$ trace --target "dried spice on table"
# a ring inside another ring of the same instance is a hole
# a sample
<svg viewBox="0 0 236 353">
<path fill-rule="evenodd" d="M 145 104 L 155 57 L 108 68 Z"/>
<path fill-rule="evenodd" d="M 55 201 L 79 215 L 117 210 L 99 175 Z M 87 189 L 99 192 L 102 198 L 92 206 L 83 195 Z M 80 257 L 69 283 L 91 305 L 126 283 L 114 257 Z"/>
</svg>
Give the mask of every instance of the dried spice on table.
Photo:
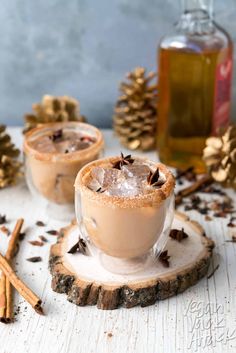
<svg viewBox="0 0 236 353">
<path fill-rule="evenodd" d="M 176 177 L 177 184 L 182 185 L 184 181 L 188 181 L 191 182 L 196 181 L 196 175 L 195 170 L 193 166 L 191 166 L 185 169 L 176 169 L 176 174 L 175 179 Z"/>
<path fill-rule="evenodd" d="M 36 256 L 28 258 L 26 260 L 33 263 L 41 262 L 42 260 L 43 259 L 39 256 Z"/>
<path fill-rule="evenodd" d="M 9 236 L 11 232 L 10 231 L 6 226 L 3 225 L 0 227 L 0 231 L 8 236 Z"/>
<path fill-rule="evenodd" d="M 29 241 L 29 242 L 31 245 L 36 246 L 42 247 L 44 244 L 44 242 L 36 240 L 32 240 L 34 241 Z"/>
<path fill-rule="evenodd" d="M 41 235 L 39 235 L 39 239 L 43 242 L 48 242 L 48 240 L 45 236 Z"/>
<path fill-rule="evenodd" d="M 7 223 L 6 215 L 0 215 L 0 225 Z"/>
<path fill-rule="evenodd" d="M 164 250 L 166 251 L 161 252 L 158 258 L 158 259 L 162 264 L 165 267 L 169 267 L 170 264 L 169 263 L 170 256 L 168 254 L 168 250 Z"/>
<path fill-rule="evenodd" d="M 185 232 L 184 231 L 183 227 L 182 229 L 172 229 L 169 234 L 170 238 L 171 238 L 178 241 L 179 242 L 180 242 L 184 239 L 188 238 L 188 234 Z"/>
<path fill-rule="evenodd" d="M 56 236 L 60 233 L 56 230 L 49 230 L 45 232 L 50 235 Z"/>
<path fill-rule="evenodd" d="M 178 206 L 182 204 L 184 198 L 185 198 L 195 193 L 213 182 L 213 180 L 208 174 L 202 176 L 194 182 L 191 185 L 181 189 L 182 190 L 178 191 L 175 199 L 175 205 Z"/>
<path fill-rule="evenodd" d="M 41 227 L 45 227 L 46 226 L 44 222 L 39 220 L 39 221 L 36 222 L 36 226 Z"/>
<path fill-rule="evenodd" d="M 26 232 L 21 232 L 19 235 L 19 241 L 23 241 L 26 235 Z"/>
<path fill-rule="evenodd" d="M 212 220 L 212 217 L 225 218 L 231 215 L 231 217 L 228 223 L 228 227 L 234 227 L 232 215 L 235 211 L 233 201 L 222 188 L 223 187 L 212 185 L 213 180 L 210 175 L 206 175 L 201 177 L 195 181 L 189 186 L 181 189 L 177 194 L 176 199 L 176 207 L 184 203 L 184 210 L 189 211 L 194 210 L 205 216 L 205 220 L 208 221 Z M 196 195 L 197 191 L 205 194 L 218 195 L 220 198 L 213 200 L 205 200 L 197 194 Z M 177 171 L 177 178 L 182 178 L 189 170 L 192 171 L 191 167 L 183 171 Z M 208 216 L 210 212 L 211 216 Z"/>
</svg>

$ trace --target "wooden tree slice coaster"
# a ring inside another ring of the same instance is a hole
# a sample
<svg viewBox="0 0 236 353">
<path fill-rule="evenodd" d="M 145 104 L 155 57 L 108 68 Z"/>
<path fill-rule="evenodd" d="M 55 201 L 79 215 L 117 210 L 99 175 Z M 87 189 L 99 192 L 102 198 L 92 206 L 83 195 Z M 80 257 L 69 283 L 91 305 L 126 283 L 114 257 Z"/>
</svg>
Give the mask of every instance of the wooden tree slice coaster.
<svg viewBox="0 0 236 353">
<path fill-rule="evenodd" d="M 203 229 L 197 222 L 189 220 L 187 216 L 181 213 L 176 212 L 172 228 L 179 229 L 183 229 L 190 236 L 180 242 L 173 239 L 169 238 L 166 247 L 170 256 L 170 267 L 167 268 L 159 261 L 145 268 L 140 272 L 129 275 L 112 274 L 104 269 L 93 256 L 85 256 L 80 253 L 72 254 L 66 253 L 78 240 L 78 226 L 74 223 L 61 230 L 57 243 L 51 246 L 49 265 L 52 276 L 52 288 L 55 292 L 62 293 L 66 293 L 69 301 L 81 306 L 88 305 L 96 305 L 101 309 L 114 309 L 120 306 L 130 308 L 137 305 L 146 306 L 153 304 L 158 300 L 167 298 L 182 292 L 199 281 L 207 273 L 212 255 L 212 250 L 214 246 L 214 242 L 206 236 Z"/>
</svg>

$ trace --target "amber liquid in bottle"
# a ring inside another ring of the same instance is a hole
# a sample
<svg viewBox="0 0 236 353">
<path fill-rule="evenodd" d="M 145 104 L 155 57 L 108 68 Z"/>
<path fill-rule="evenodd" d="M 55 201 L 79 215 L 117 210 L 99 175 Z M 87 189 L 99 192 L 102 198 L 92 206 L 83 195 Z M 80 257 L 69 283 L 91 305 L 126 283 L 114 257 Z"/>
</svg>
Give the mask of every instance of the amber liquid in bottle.
<svg viewBox="0 0 236 353">
<path fill-rule="evenodd" d="M 161 161 L 169 165 L 180 168 L 194 166 L 199 173 L 203 172 L 205 168 L 201 158 L 206 139 L 210 134 L 215 134 L 229 124 L 230 98 L 232 71 L 232 43 L 228 34 L 213 22 L 206 10 L 193 9 L 186 12 L 182 15 L 175 34 L 164 38 L 160 44 L 159 51 L 159 71 L 158 138 L 158 150 Z M 193 1 L 195 7 L 197 1 Z"/>
</svg>

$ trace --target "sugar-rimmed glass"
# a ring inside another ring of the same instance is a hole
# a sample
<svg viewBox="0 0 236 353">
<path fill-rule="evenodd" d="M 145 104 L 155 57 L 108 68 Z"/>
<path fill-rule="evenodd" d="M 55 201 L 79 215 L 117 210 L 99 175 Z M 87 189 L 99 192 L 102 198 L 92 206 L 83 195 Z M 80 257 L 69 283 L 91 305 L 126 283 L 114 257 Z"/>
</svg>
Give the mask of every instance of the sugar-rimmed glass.
<svg viewBox="0 0 236 353">
<path fill-rule="evenodd" d="M 103 137 L 99 129 L 91 125 L 78 122 L 61 122 L 42 125 L 30 131 L 25 135 L 24 142 L 25 168 L 26 180 L 29 188 L 33 196 L 46 205 L 49 215 L 57 219 L 65 220 L 73 217 L 74 209 L 73 205 L 74 197 L 74 181 L 77 174 L 80 169 L 89 162 L 101 157 L 103 152 L 104 142 Z M 33 142 L 40 137 L 48 134 L 52 134 L 61 129 L 64 131 L 72 131 L 93 138 L 95 142 L 85 149 L 67 153 L 49 153 L 41 152 L 34 148 Z"/>
<path fill-rule="evenodd" d="M 131 197 L 123 196 L 112 196 L 91 190 L 88 186 L 91 171 L 96 167 L 110 167 L 118 157 L 113 157 L 95 161 L 90 163 L 81 169 L 77 176 L 75 183 L 75 199 L 76 215 L 81 235 L 88 243 L 92 256 L 97 257 L 102 265 L 108 270 L 115 273 L 127 274 L 139 271 L 151 261 L 155 261 L 165 246 L 173 219 L 174 213 L 174 178 L 170 171 L 163 164 L 151 162 L 146 159 L 139 158 L 135 158 L 136 161 L 147 162 L 158 168 L 165 178 L 164 184 L 157 188 L 153 188 L 152 192 Z"/>
</svg>

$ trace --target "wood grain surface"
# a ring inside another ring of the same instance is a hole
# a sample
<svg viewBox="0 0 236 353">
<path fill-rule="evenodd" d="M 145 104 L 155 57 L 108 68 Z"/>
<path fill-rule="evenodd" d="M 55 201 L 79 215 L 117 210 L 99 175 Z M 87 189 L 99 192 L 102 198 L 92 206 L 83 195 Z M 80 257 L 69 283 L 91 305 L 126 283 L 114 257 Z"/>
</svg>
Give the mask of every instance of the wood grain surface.
<svg viewBox="0 0 236 353">
<path fill-rule="evenodd" d="M 153 305 L 156 301 L 165 299 L 183 292 L 191 286 L 195 284 L 207 274 L 212 258 L 212 251 L 214 246 L 214 242 L 206 236 L 204 229 L 195 221 L 191 221 L 184 213 L 176 212 L 172 226 L 173 228 L 184 229 L 190 237 L 181 243 L 175 240 L 168 238 L 165 248 L 170 256 L 170 266 L 167 268 L 157 261 L 154 261 L 145 268 L 146 274 L 144 271 L 125 276 L 110 274 L 106 272 L 102 275 L 104 271 L 98 260 L 94 262 L 95 257 L 71 254 L 67 255 L 67 250 L 72 246 L 67 244 L 73 240 L 73 244 L 78 240 L 79 227 L 73 222 L 60 230 L 56 244 L 52 245 L 50 250 L 49 267 L 52 277 L 52 289 L 56 292 L 66 294 L 69 301 L 79 306 L 92 305 L 96 305 L 100 309 L 107 310 L 116 309 L 122 307 L 131 308 L 138 305 L 142 307 Z M 185 251 L 190 256 L 183 256 L 183 251 Z M 74 265 L 69 262 L 68 258 L 74 261 Z"/>
</svg>

